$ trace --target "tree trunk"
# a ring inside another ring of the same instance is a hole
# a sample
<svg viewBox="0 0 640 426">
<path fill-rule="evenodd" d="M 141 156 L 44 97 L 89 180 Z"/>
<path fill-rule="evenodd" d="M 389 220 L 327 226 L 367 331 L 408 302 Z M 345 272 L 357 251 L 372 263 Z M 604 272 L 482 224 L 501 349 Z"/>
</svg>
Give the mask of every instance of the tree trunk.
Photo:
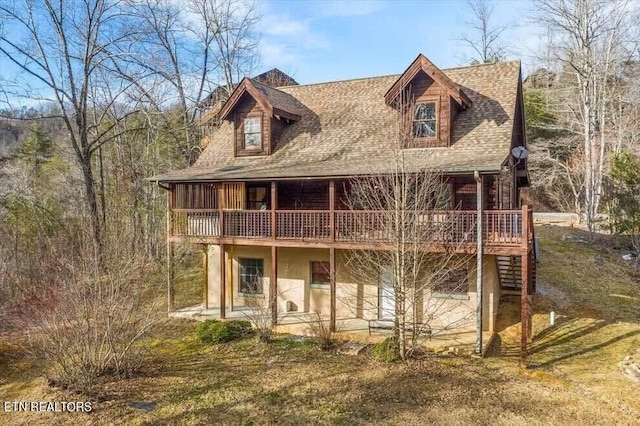
<svg viewBox="0 0 640 426">
<path fill-rule="evenodd" d="M 102 250 L 103 246 L 102 241 L 102 229 L 100 219 L 100 214 L 97 201 L 97 196 L 95 190 L 95 185 L 91 161 L 91 157 L 88 149 L 84 149 L 81 164 L 83 175 L 83 179 L 85 187 L 85 196 L 89 210 L 90 220 L 92 231 L 94 250 L 99 265 L 102 265 Z"/>
</svg>

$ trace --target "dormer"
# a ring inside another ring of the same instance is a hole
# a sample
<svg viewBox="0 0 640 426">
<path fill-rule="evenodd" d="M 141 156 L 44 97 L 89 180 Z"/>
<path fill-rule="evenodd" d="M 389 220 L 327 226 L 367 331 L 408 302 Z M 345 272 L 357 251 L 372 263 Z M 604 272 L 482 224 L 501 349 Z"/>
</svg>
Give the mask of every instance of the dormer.
<svg viewBox="0 0 640 426">
<path fill-rule="evenodd" d="M 278 137 L 284 127 L 301 119 L 301 113 L 297 101 L 291 95 L 248 78 L 244 78 L 234 91 L 220 112 L 218 117 L 222 120 L 228 120 L 234 122 L 235 157 L 270 155 L 274 150 Z"/>
<path fill-rule="evenodd" d="M 423 148 L 430 147 L 449 147 L 453 137 L 453 123 L 458 112 L 470 108 L 472 103 L 460 87 L 423 55 L 420 54 L 385 94 L 385 100 L 386 104 L 396 109 L 400 108 L 405 111 L 408 126 L 411 130 L 411 142 L 407 147 Z"/>
</svg>

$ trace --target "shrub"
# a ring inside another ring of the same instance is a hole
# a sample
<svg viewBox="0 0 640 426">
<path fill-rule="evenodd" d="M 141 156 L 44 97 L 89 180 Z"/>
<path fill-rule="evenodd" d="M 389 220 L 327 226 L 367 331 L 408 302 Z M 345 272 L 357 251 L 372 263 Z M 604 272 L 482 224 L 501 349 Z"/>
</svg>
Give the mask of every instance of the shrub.
<svg viewBox="0 0 640 426">
<path fill-rule="evenodd" d="M 57 258 L 46 259 L 54 274 L 46 292 L 32 292 L 24 302 L 22 314 L 14 317 L 14 326 L 22 326 L 32 337 L 30 349 L 38 363 L 47 366 L 45 374 L 50 384 L 88 395 L 94 395 L 101 376 L 130 376 L 135 373 L 145 364 L 145 345 L 137 344 L 161 319 L 161 314 L 155 303 L 157 291 L 153 281 L 146 278 L 151 265 L 136 256 L 125 258 L 106 251 L 109 247 L 105 246 L 105 253 L 102 258 L 102 267 L 97 258 L 89 256 L 82 258 L 66 252 L 66 247 L 61 247 Z M 33 290 L 40 284 L 36 281 L 33 285 Z"/>
<path fill-rule="evenodd" d="M 258 336 L 260 342 L 265 343 L 269 343 L 271 339 L 274 330 L 274 326 L 272 318 L 272 311 L 271 307 L 272 303 L 276 303 L 276 300 L 272 300 L 268 302 L 261 298 L 248 298 L 245 305 L 249 308 L 249 312 L 245 313 L 246 317 L 250 321 Z"/>
<path fill-rule="evenodd" d="M 227 342 L 238 339 L 250 333 L 251 331 L 251 325 L 248 321 L 240 320 L 235 320 L 224 322 L 213 320 L 207 320 L 197 326 L 195 332 L 198 339 L 204 343 L 211 344 Z"/>
<path fill-rule="evenodd" d="M 317 312 L 315 320 L 309 322 L 309 328 L 310 332 L 314 339 L 322 350 L 329 350 L 333 348 L 335 344 L 336 332 L 331 331 L 330 323 Z"/>
<path fill-rule="evenodd" d="M 374 345 L 373 352 L 373 357 L 381 361 L 388 362 L 394 362 L 400 359 L 399 353 L 399 349 L 398 344 L 395 338 L 392 336 L 385 339 L 385 340 Z"/>
</svg>

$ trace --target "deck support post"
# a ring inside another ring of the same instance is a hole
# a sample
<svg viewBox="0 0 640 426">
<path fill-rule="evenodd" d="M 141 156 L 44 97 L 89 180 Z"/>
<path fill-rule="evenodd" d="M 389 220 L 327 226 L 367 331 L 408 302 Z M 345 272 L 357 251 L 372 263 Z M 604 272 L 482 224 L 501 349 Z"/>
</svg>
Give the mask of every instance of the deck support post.
<svg viewBox="0 0 640 426">
<path fill-rule="evenodd" d="M 525 204 L 522 208 L 522 231 L 523 247 L 521 261 L 521 276 L 522 278 L 521 291 L 521 364 L 525 369 L 527 366 L 527 357 L 529 334 L 529 328 L 528 295 L 529 291 L 528 287 L 529 283 L 529 256 L 528 225 L 527 221 L 528 213 L 528 209 Z"/>
<path fill-rule="evenodd" d="M 203 243 L 202 248 L 202 295 L 203 299 L 202 303 L 203 305 L 203 309 L 208 309 L 208 249 L 208 245 Z"/>
<path fill-rule="evenodd" d="M 167 214 L 166 218 L 167 222 L 167 296 L 167 309 L 169 313 L 174 312 L 174 248 L 171 239 L 173 232 L 172 210 L 173 204 L 173 191 L 171 188 L 167 194 Z"/>
<path fill-rule="evenodd" d="M 336 330 L 336 281 L 335 248 L 333 247 L 329 248 L 330 265 L 330 325 L 330 331 L 335 332 Z M 329 210 L 330 240 L 332 244 L 335 242 L 335 181 L 330 179 L 329 186 Z"/>
<path fill-rule="evenodd" d="M 483 311 L 482 307 L 483 303 L 482 297 L 483 289 L 483 225 L 483 178 L 478 171 L 474 171 L 474 176 L 476 181 L 477 223 L 477 234 L 476 238 L 477 242 L 476 258 L 477 262 L 476 269 L 476 313 L 477 317 L 476 326 L 477 331 L 476 342 L 476 353 L 482 356 L 482 345 L 483 347 L 482 336 L 483 326 L 482 321 Z"/>
<path fill-rule="evenodd" d="M 336 273 L 335 248 L 329 248 L 330 268 L 330 331 L 335 332 L 336 330 Z"/>
<path fill-rule="evenodd" d="M 220 243 L 220 315 L 220 319 L 225 319 L 226 317 L 226 264 L 225 245 Z"/>
<path fill-rule="evenodd" d="M 278 200 L 277 199 L 277 182 L 272 180 L 271 185 L 271 231 L 270 229 L 271 235 L 271 239 L 276 241 L 277 235 L 277 225 L 276 221 L 277 219 L 277 214 L 276 212 Z"/>
<path fill-rule="evenodd" d="M 269 298 L 270 302 L 271 314 L 271 320 L 272 326 L 276 327 L 278 320 L 278 308 L 277 303 L 278 297 L 277 293 L 278 289 L 277 282 L 278 273 L 277 271 L 278 259 L 277 257 L 278 251 L 276 246 L 272 245 L 271 248 L 271 264 L 270 285 Z"/>
<path fill-rule="evenodd" d="M 336 235 L 335 228 L 335 181 L 330 179 L 329 184 L 329 217 L 330 235 L 330 239 L 331 243 L 335 243 L 335 233 Z"/>
<path fill-rule="evenodd" d="M 173 243 L 167 240 L 167 294 L 168 312 L 170 313 L 174 311 L 174 250 Z"/>
<path fill-rule="evenodd" d="M 219 216 L 219 227 L 218 234 L 221 239 L 225 236 L 224 213 L 224 188 L 222 184 L 218 187 L 217 196 L 217 204 Z M 223 255 L 225 253 L 222 251 Z"/>
</svg>

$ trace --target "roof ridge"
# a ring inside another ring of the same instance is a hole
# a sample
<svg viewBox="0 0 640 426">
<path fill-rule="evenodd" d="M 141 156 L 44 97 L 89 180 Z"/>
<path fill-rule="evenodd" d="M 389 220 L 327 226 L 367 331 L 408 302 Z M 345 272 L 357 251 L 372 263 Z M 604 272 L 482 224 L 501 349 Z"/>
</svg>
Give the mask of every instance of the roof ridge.
<svg viewBox="0 0 640 426">
<path fill-rule="evenodd" d="M 402 73 L 397 73 L 395 74 L 390 74 L 374 76 L 350 78 L 346 79 L 335 80 L 320 82 L 301 84 L 293 86 L 281 86 L 275 87 L 276 89 L 291 88 L 304 87 L 308 86 L 321 85 L 354 81 L 373 79 L 377 79 L 394 77 L 398 77 L 402 75 Z M 471 68 L 487 66 L 493 66 L 506 64 L 513 63 L 521 63 L 521 60 L 511 60 L 509 61 L 503 61 L 497 62 L 476 64 L 461 66 L 446 68 L 440 68 L 440 70 L 444 72 L 449 71 Z"/>
<path fill-rule="evenodd" d="M 390 74 L 386 75 L 363 77 L 353 78 L 338 80 L 327 81 L 321 82 L 301 84 L 294 86 L 280 86 L 276 89 L 291 88 L 296 88 L 305 86 L 324 85 L 336 83 L 350 82 L 351 81 L 368 80 L 379 79 L 399 76 L 400 74 Z"/>
<path fill-rule="evenodd" d="M 274 87 L 267 84 L 262 83 L 257 80 L 253 78 L 249 78 L 247 77 L 251 82 L 251 83 L 255 85 L 259 85 L 269 89 L 272 89 L 287 95 L 292 97 L 292 95 L 288 93 L 281 90 L 280 89 L 280 88 L 291 87 L 296 87 L 295 85 L 293 86 L 284 86 Z"/>
<path fill-rule="evenodd" d="M 488 66 L 492 66 L 508 64 L 513 63 L 521 63 L 521 60 L 517 59 L 514 60 L 505 61 L 493 62 L 483 63 L 473 64 L 448 68 L 443 68 L 440 70 L 445 71 L 449 71 L 470 68 Z"/>
</svg>

